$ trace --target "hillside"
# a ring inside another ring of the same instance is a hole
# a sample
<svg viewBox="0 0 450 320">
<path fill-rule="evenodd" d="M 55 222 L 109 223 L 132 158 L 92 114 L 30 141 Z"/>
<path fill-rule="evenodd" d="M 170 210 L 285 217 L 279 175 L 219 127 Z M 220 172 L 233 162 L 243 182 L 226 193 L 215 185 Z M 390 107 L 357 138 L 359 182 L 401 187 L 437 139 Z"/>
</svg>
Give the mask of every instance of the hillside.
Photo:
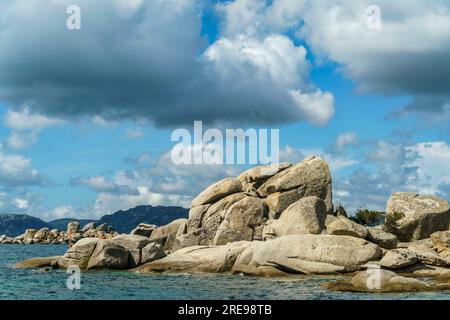
<svg viewBox="0 0 450 320">
<path fill-rule="evenodd" d="M 157 206 L 155 207 L 150 205 L 148 206 L 138 206 L 134 208 L 123 211 L 122 210 L 110 215 L 103 216 L 98 222 L 98 224 L 106 223 L 114 228 L 121 233 L 128 233 L 140 223 L 154 224 L 159 226 L 167 224 L 175 219 L 184 218 L 188 218 L 188 214 L 189 210 L 181 207 L 176 207 L 168 206 L 170 207 Z"/>
<path fill-rule="evenodd" d="M 76 220 L 80 222 L 81 227 L 90 222 L 96 221 L 98 225 L 105 223 L 121 233 L 128 233 L 140 223 L 154 224 L 159 226 L 167 224 L 176 219 L 183 218 L 187 218 L 189 210 L 181 207 L 166 207 L 160 206 L 154 207 L 149 205 L 147 206 L 139 206 L 123 211 L 118 211 L 112 214 L 104 216 L 97 221 L 95 220 L 71 218 L 58 219 L 47 222 L 32 216 L 20 214 L 0 214 L 0 236 L 4 234 L 13 237 L 20 235 L 27 229 L 39 229 L 45 227 L 51 229 L 66 230 L 68 222 Z"/>
<path fill-rule="evenodd" d="M 48 226 L 47 223 L 40 219 L 35 217 L 23 214 L 0 214 L 0 235 L 4 235 L 3 234 L 14 237 L 19 235 L 23 233 L 27 229 L 33 228 L 34 229 L 39 229 Z"/>
</svg>

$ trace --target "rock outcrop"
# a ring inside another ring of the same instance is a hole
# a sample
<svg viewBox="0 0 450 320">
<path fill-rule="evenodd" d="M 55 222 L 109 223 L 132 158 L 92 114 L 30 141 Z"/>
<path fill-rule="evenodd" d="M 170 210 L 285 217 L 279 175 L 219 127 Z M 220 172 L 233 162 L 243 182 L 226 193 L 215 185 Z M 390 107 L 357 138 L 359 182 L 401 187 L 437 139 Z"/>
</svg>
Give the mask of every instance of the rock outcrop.
<svg viewBox="0 0 450 320">
<path fill-rule="evenodd" d="M 428 238 L 433 233 L 437 231 L 444 231 L 449 229 L 450 221 L 450 207 L 447 201 L 435 196 L 426 196 L 413 193 L 397 192 L 392 195 L 387 203 L 386 212 L 386 219 L 389 223 L 387 225 L 390 229 L 389 231 L 397 235 L 400 241 L 408 241 Z"/>
<path fill-rule="evenodd" d="M 340 291 L 363 292 L 377 292 L 381 293 L 392 292 L 423 292 L 436 290 L 437 288 L 432 286 L 417 279 L 400 276 L 393 272 L 381 269 L 376 270 L 364 271 L 359 272 L 348 282 L 344 282 L 329 284 L 328 288 L 333 290 Z M 445 287 L 442 287 L 438 290 L 445 290 Z"/>
<path fill-rule="evenodd" d="M 332 284 L 329 288 L 336 290 L 363 292 L 399 292 L 440 290 L 449 286 L 442 284 L 431 285 L 403 275 L 442 277 L 449 277 L 450 255 L 449 204 L 444 200 L 430 196 L 421 196 L 410 193 L 396 193 L 388 200 L 386 224 L 375 227 L 364 226 L 347 217 L 345 210 L 340 204 L 333 213 L 330 171 L 325 161 L 316 157 L 310 157 L 295 165 L 286 163 L 249 169 L 236 178 L 227 178 L 208 187 L 193 200 L 188 219 L 179 219 L 162 226 L 140 224 L 128 234 L 113 233 L 107 225 L 86 225 L 82 230 L 76 222 L 68 224 L 67 231 L 49 230 L 45 228 L 39 230 L 29 229 L 19 238 L 0 237 L 0 242 L 15 243 L 73 241 L 73 246 L 61 257 L 52 257 L 27 260 L 16 265 L 22 268 L 46 267 L 65 268 L 75 265 L 83 269 L 126 269 L 141 273 L 181 272 L 192 273 L 204 272 L 215 273 L 225 272 L 256 276 L 286 276 L 292 274 L 343 274 L 368 269 L 355 275 L 350 281 Z M 396 270 L 401 276 L 389 270 Z"/>
<path fill-rule="evenodd" d="M 345 235 L 365 239 L 368 235 L 368 229 L 363 226 L 358 224 L 343 216 L 339 216 L 336 220 L 332 222 L 327 226 L 327 230 L 328 234 L 333 235 Z"/>
<path fill-rule="evenodd" d="M 241 241 L 264 240 L 264 229 L 275 220 L 283 216 L 279 223 L 273 224 L 279 229 L 278 235 L 297 233 L 319 233 L 324 229 L 326 213 L 333 213 L 331 176 L 328 164 L 318 157 L 310 157 L 295 165 L 284 163 L 276 165 L 255 167 L 244 172 L 236 178 L 228 178 L 211 185 L 192 201 L 187 227 L 179 231 L 174 242 L 176 249 L 196 245 L 222 245 L 228 242 Z M 303 219 L 300 227 L 291 227 L 304 229 L 295 231 L 286 228 L 286 221 L 293 219 L 298 222 Z M 304 202 L 296 203 L 303 198 L 316 197 Z"/>
<path fill-rule="evenodd" d="M 67 224 L 67 229 L 63 231 L 56 229 L 49 230 L 49 228 L 45 227 L 38 230 L 34 229 L 26 229 L 23 234 L 13 238 L 5 236 L 0 238 L 0 244 L 62 244 L 67 243 L 71 246 L 81 239 L 86 238 L 93 238 L 110 239 L 119 234 L 106 225 L 100 226 L 96 228 L 95 222 L 89 223 L 81 229 L 79 221 L 72 221 Z"/>
<path fill-rule="evenodd" d="M 399 248 L 401 249 L 396 249 L 388 251 L 381 260 L 379 265 L 392 269 L 398 269 L 406 267 L 415 264 L 418 260 L 417 255 L 413 252 L 407 249 Z"/>
<path fill-rule="evenodd" d="M 326 217 L 327 216 L 325 203 L 321 198 L 314 196 L 303 198 L 290 205 L 272 225 L 274 231 L 276 236 L 290 235 L 295 234 L 319 234 L 324 230 Z"/>
</svg>

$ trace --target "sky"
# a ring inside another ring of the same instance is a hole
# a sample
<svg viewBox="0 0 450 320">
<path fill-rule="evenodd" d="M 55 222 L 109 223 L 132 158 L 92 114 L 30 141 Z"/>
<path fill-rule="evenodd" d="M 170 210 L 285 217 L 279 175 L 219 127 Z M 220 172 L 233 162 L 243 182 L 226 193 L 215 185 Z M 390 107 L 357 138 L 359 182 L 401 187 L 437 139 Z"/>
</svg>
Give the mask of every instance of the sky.
<svg viewBox="0 0 450 320">
<path fill-rule="evenodd" d="M 443 0 L 369 0 L 244 0 L 222 1 L 190 0 L 5 0 L 0 2 L 0 213 L 27 213 L 45 220 L 68 217 L 94 218 L 139 205 L 174 205 L 188 207 L 192 198 L 213 182 L 238 174 L 249 165 L 175 165 L 169 156 L 176 144 L 170 137 L 177 128 L 191 129 L 195 120 L 209 128 L 280 129 L 280 160 L 295 163 L 310 155 L 322 156 L 330 165 L 333 178 L 334 202 L 343 204 L 350 213 L 360 208 L 383 210 L 392 191 L 408 191 L 450 198 L 450 2 Z M 81 29 L 67 29 L 67 20 L 74 17 L 66 8 L 78 5 Z"/>
</svg>

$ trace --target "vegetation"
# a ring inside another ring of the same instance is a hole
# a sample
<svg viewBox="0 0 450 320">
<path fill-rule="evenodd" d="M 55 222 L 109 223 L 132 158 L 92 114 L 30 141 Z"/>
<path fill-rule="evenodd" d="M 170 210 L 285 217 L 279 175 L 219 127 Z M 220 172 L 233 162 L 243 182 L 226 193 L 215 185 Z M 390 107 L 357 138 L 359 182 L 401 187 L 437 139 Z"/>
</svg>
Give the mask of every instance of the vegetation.
<svg viewBox="0 0 450 320">
<path fill-rule="evenodd" d="M 351 219 L 360 224 L 367 226 L 374 226 L 382 224 L 385 220 L 385 213 L 383 212 L 372 210 L 359 208 L 356 212 L 355 216 L 351 218 Z"/>
<path fill-rule="evenodd" d="M 388 229 L 390 230 L 395 229 L 397 221 L 404 217 L 404 214 L 400 212 L 396 212 L 396 211 L 387 217 L 385 223 Z"/>
</svg>

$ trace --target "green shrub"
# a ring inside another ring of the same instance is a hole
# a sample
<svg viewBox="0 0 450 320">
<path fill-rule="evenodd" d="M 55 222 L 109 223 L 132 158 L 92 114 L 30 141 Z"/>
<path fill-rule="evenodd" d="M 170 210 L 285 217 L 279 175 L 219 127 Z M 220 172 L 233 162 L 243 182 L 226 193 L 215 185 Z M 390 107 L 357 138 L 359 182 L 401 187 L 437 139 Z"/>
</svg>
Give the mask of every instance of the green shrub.
<svg viewBox="0 0 450 320">
<path fill-rule="evenodd" d="M 396 225 L 396 222 L 401 219 L 405 216 L 403 213 L 394 211 L 393 213 L 386 217 L 385 222 L 385 223 L 389 230 L 395 229 Z"/>
<path fill-rule="evenodd" d="M 367 226 L 374 226 L 382 224 L 385 220 L 385 213 L 383 212 L 373 210 L 363 209 L 361 208 L 356 211 L 355 216 L 351 219 L 358 223 Z"/>
</svg>

